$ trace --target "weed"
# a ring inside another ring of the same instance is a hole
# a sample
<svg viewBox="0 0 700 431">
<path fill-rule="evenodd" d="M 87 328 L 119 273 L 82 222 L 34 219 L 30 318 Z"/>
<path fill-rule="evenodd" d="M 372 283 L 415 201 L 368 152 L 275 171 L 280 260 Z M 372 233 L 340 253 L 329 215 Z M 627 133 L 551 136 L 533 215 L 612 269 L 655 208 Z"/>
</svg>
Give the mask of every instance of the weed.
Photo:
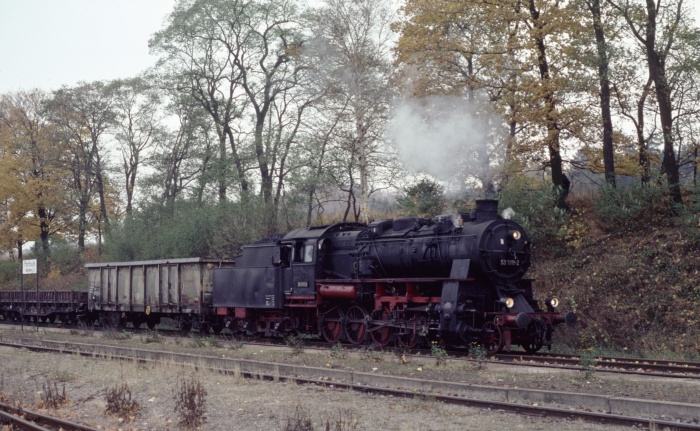
<svg viewBox="0 0 700 431">
<path fill-rule="evenodd" d="M 119 331 L 112 328 L 108 328 L 104 333 L 104 337 L 109 339 L 116 340 L 128 340 L 132 338 L 133 334 L 124 330 Z"/>
<path fill-rule="evenodd" d="M 292 355 L 299 355 L 304 353 L 305 339 L 302 335 L 290 335 L 284 338 L 287 345 L 292 348 Z"/>
<path fill-rule="evenodd" d="M 202 348 L 206 346 L 206 342 L 205 341 L 202 337 L 194 336 L 190 339 L 189 345 L 190 343 L 190 347 L 195 348 Z"/>
<path fill-rule="evenodd" d="M 203 424 L 205 420 L 207 392 L 196 377 L 194 377 L 189 380 L 182 380 L 178 379 L 173 396 L 175 401 L 175 405 L 174 412 L 178 415 L 180 423 L 186 427 L 195 428 Z"/>
<path fill-rule="evenodd" d="M 435 343 L 431 345 L 431 355 L 435 358 L 437 367 L 447 365 L 448 354 L 446 350 Z"/>
<path fill-rule="evenodd" d="M 394 352 L 400 364 L 404 365 L 408 365 L 410 363 L 409 362 L 406 349 L 396 349 L 395 352 Z"/>
<path fill-rule="evenodd" d="M 337 418 L 331 419 L 326 419 L 324 431 L 352 431 L 357 430 L 358 426 L 358 421 L 351 412 L 347 412 L 344 417 L 342 412 L 339 412 Z"/>
<path fill-rule="evenodd" d="M 484 368 L 487 355 L 486 351 L 482 344 L 474 342 L 470 344 L 469 349 L 469 357 L 475 361 L 476 367 L 477 370 L 481 370 Z"/>
<path fill-rule="evenodd" d="M 596 358 L 591 350 L 586 350 L 581 354 L 579 364 L 582 368 L 585 374 L 585 380 L 591 380 L 595 378 L 595 368 L 597 364 Z"/>
<path fill-rule="evenodd" d="M 369 362 L 381 362 L 383 361 L 383 357 L 381 353 L 365 346 L 360 352 L 364 360 L 368 361 Z"/>
<path fill-rule="evenodd" d="M 297 406 L 293 415 L 287 418 L 286 422 L 281 431 L 314 431 L 313 423 L 308 412 L 301 408 L 302 407 Z"/>
<path fill-rule="evenodd" d="M 343 359 L 347 358 L 347 353 L 340 342 L 336 342 L 331 348 L 330 356 L 334 358 Z"/>
<path fill-rule="evenodd" d="M 40 395 L 44 406 L 51 409 L 56 409 L 64 405 L 67 401 L 66 393 L 65 388 L 65 384 L 62 385 L 62 389 L 59 391 L 58 387 L 56 382 L 51 382 L 47 381 L 42 387 L 43 389 Z"/>
<path fill-rule="evenodd" d="M 237 350 L 241 349 L 244 345 L 243 341 L 237 340 L 232 340 L 227 344 L 230 349 L 233 350 Z"/>
<path fill-rule="evenodd" d="M 415 412 L 434 412 L 437 405 L 436 399 L 437 398 L 433 395 L 422 393 L 417 393 L 406 406 L 408 411 Z"/>
<path fill-rule="evenodd" d="M 80 333 L 75 335 L 80 335 L 86 337 L 90 337 L 93 335 L 92 328 L 92 323 L 88 324 L 85 320 L 81 319 L 80 318 L 78 325 L 80 329 Z"/>
<path fill-rule="evenodd" d="M 160 344 L 164 342 L 165 341 L 165 337 L 157 332 L 153 331 L 146 336 L 144 340 L 146 344 L 152 343 L 156 343 Z"/>
<path fill-rule="evenodd" d="M 209 337 L 208 336 L 207 341 L 210 347 L 215 348 L 221 348 L 223 347 L 223 343 L 222 342 L 219 338 L 213 337 Z"/>
<path fill-rule="evenodd" d="M 127 384 L 125 382 L 120 386 L 116 386 L 107 390 L 105 397 L 106 403 L 105 414 L 117 416 L 127 422 L 140 414 L 141 408 L 138 402 L 132 399 L 131 391 Z"/>
</svg>

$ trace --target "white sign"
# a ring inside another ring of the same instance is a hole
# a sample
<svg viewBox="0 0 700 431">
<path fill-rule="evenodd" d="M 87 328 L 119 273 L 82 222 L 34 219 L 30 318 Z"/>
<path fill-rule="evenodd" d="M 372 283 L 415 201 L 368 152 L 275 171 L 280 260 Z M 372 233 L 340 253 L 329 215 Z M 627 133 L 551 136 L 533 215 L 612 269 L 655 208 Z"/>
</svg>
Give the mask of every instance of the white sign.
<svg viewBox="0 0 700 431">
<path fill-rule="evenodd" d="M 25 274 L 36 274 L 37 272 L 37 261 L 36 259 L 32 259 L 30 260 L 23 260 L 22 263 L 22 273 Z"/>
</svg>

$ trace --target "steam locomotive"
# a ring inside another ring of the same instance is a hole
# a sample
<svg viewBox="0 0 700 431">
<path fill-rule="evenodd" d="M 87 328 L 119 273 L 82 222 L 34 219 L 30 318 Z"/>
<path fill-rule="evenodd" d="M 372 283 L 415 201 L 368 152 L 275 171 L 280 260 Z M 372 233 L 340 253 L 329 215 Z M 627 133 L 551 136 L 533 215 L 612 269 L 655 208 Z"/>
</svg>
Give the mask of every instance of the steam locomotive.
<svg viewBox="0 0 700 431">
<path fill-rule="evenodd" d="M 574 324 L 577 316 L 571 312 L 564 315 L 555 311 L 559 301 L 555 298 L 546 298 L 543 310 L 533 296 L 531 280 L 523 278 L 530 265 L 531 242 L 521 225 L 499 216 L 497 200 L 479 200 L 474 212 L 447 214 L 431 219 L 408 217 L 363 224 L 343 223 L 297 229 L 279 238 L 244 246 L 242 255 L 235 261 L 193 258 L 151 261 L 98 263 L 88 264 L 88 292 L 0 292 L 0 317 L 6 320 L 96 324 L 105 326 L 146 325 L 153 330 L 165 318 L 173 319 L 183 331 L 220 332 L 226 327 L 235 334 L 281 336 L 300 332 L 317 334 L 330 343 L 344 341 L 354 344 L 369 342 L 383 346 L 393 344 L 410 349 L 425 341 L 455 346 L 483 345 L 489 355 L 519 345 L 531 353 L 551 344 L 554 327 L 560 323 Z"/>
<path fill-rule="evenodd" d="M 531 280 L 523 278 L 530 264 L 531 242 L 521 225 L 498 215 L 498 201 L 480 200 L 471 214 L 444 214 L 432 220 L 410 217 L 379 221 L 369 224 L 345 223 L 297 229 L 278 240 L 245 246 L 234 267 L 217 269 L 213 274 L 212 303 L 215 325 L 227 327 L 235 333 L 249 332 L 268 335 L 296 332 L 318 332 L 329 344 L 343 340 L 358 345 L 369 340 L 382 346 L 395 342 L 401 347 L 414 348 L 423 340 L 458 346 L 482 344 L 490 355 L 518 344 L 529 352 L 536 352 L 546 345 L 550 348 L 554 326 L 564 322 L 573 325 L 577 316 L 571 312 L 565 315 L 555 312 L 558 302 L 557 298 L 546 298 L 544 311 L 533 297 Z"/>
</svg>

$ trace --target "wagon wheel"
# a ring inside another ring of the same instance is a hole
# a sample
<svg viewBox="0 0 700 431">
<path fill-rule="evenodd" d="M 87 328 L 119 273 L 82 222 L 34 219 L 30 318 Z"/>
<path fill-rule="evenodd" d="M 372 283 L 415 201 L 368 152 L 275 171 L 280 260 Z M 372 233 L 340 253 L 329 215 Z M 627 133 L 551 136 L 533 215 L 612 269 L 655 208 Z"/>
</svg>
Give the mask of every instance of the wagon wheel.
<svg viewBox="0 0 700 431">
<path fill-rule="evenodd" d="M 150 330 L 154 330 L 157 324 L 155 320 L 150 318 L 146 320 L 146 324 L 147 326 Z"/>
<path fill-rule="evenodd" d="M 219 335 L 222 331 L 224 326 L 220 323 L 216 323 L 211 325 L 212 330 L 215 335 Z"/>
<path fill-rule="evenodd" d="M 377 310 L 372 313 L 374 323 L 379 322 L 370 331 L 370 336 L 373 342 L 382 347 L 386 346 L 391 342 L 394 332 L 394 328 L 388 326 L 390 316 L 388 311 L 384 310 Z"/>
<path fill-rule="evenodd" d="M 346 336 L 349 342 L 353 344 L 360 344 L 364 341 L 367 334 L 367 312 L 361 307 L 357 306 L 353 306 L 348 309 L 346 316 L 346 325 L 345 323 Z"/>
<path fill-rule="evenodd" d="M 54 314 L 53 314 L 48 317 L 48 319 L 50 324 L 54 324 L 56 319 L 56 315 Z"/>
<path fill-rule="evenodd" d="M 521 345 L 527 353 L 532 354 L 537 352 L 544 346 L 544 342 L 547 329 L 545 322 L 540 319 L 535 319 L 528 325 L 525 338 L 525 342 Z"/>
<path fill-rule="evenodd" d="M 418 344 L 420 340 L 420 336 L 415 332 L 408 332 L 397 335 L 397 341 L 400 346 L 407 349 L 411 349 L 415 348 Z"/>
<path fill-rule="evenodd" d="M 321 332 L 322 335 L 325 340 L 330 343 L 336 343 L 341 338 L 343 325 L 344 313 L 339 307 L 333 307 L 322 315 L 322 319 L 320 320 Z"/>
<path fill-rule="evenodd" d="M 498 353 L 503 348 L 504 342 L 502 331 L 500 326 L 495 324 L 494 322 L 487 322 L 483 325 L 484 337 L 483 342 L 485 351 L 488 355 L 492 355 Z"/>
<path fill-rule="evenodd" d="M 417 323 L 417 319 L 414 317 L 404 323 L 407 323 L 401 327 L 400 332 L 397 336 L 397 342 L 400 347 L 407 349 L 411 349 L 415 348 L 418 344 L 421 338 L 418 332 Z"/>
</svg>

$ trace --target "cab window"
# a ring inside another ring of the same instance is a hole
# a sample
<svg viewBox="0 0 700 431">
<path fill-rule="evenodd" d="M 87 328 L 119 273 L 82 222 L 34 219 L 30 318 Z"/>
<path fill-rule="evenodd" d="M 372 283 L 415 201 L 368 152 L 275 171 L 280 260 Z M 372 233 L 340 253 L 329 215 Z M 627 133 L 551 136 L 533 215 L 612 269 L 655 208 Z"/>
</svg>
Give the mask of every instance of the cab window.
<svg viewBox="0 0 700 431">
<path fill-rule="evenodd" d="M 313 244 L 307 244 L 299 242 L 295 244 L 294 255 L 294 261 L 298 263 L 309 263 L 313 262 L 313 252 L 314 248 Z"/>
</svg>

